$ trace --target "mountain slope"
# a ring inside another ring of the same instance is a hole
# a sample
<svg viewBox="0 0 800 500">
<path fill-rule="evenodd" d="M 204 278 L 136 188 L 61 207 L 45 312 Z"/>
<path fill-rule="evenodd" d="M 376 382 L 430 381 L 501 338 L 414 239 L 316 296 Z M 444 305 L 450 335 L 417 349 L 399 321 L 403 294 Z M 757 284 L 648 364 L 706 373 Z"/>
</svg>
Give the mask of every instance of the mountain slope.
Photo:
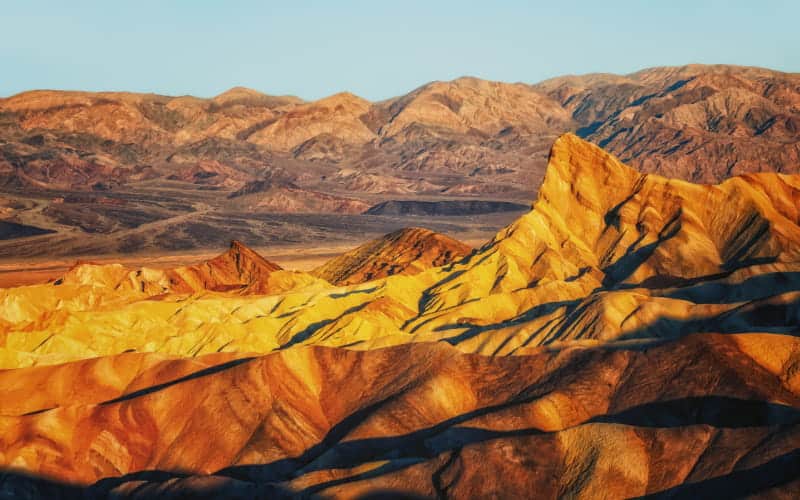
<svg viewBox="0 0 800 500">
<path fill-rule="evenodd" d="M 276 497 L 318 494 L 342 497 L 391 492 L 428 498 L 483 494 L 514 498 L 535 489 L 547 497 L 565 493 L 582 499 L 605 495 L 624 497 L 680 491 L 710 494 L 741 492 L 789 494 L 798 487 L 796 473 L 800 398 L 780 384 L 787 371 L 772 373 L 759 365 L 746 338 L 707 335 L 641 350 L 579 349 L 545 352 L 532 356 L 490 358 L 464 355 L 442 345 L 416 344 L 365 352 L 317 348 L 298 348 L 257 358 L 186 361 L 127 358 L 106 361 L 109 370 L 126 370 L 131 389 L 101 392 L 82 405 L 65 404 L 24 415 L 5 415 L 0 422 L 1 459 L 43 477 L 85 485 L 94 483 L 89 492 L 161 496 L 173 494 L 212 496 L 233 494 Z M 34 494 L 30 479 L 11 473 L 5 479 L 5 488 L 21 485 Z M 64 367 L 56 371 L 73 390 L 84 385 Z M 797 339 L 765 336 L 761 340 L 797 349 Z M 3 383 L 0 389 L 5 396 L 15 391 Z M 44 453 L 54 460 L 38 460 Z"/>
<path fill-rule="evenodd" d="M 140 292 L 148 294 L 177 293 L 190 293 L 203 290 L 218 291 L 245 290 L 249 293 L 266 293 L 269 288 L 268 284 L 272 275 L 281 270 L 280 266 L 268 261 L 238 241 L 232 241 L 228 251 L 212 259 L 193 265 L 164 270 L 146 268 L 131 270 L 117 264 L 102 265 L 86 264 L 77 264 L 55 283 L 56 286 L 101 286 L 110 290 L 135 293 Z"/>
<path fill-rule="evenodd" d="M 421 228 L 406 228 L 367 243 L 335 258 L 312 271 L 312 274 L 337 285 L 352 285 L 397 274 L 412 275 L 420 272 L 428 268 L 446 265 L 466 255 L 471 251 L 470 247 L 449 237 Z"/>
<path fill-rule="evenodd" d="M 338 139 L 348 143 L 360 144 L 370 140 L 375 136 L 359 118 L 368 112 L 371 103 L 350 93 L 341 93 L 310 103 L 301 105 L 291 110 L 272 123 L 248 137 L 250 142 L 266 145 L 278 150 L 288 151 L 319 135 L 334 133 Z"/>
<path fill-rule="evenodd" d="M 280 270 L 237 243 L 219 258 L 163 276 L 193 276 L 203 287 L 185 291 L 144 287 L 149 277 L 121 267 L 79 266 L 60 282 L 0 290 L 0 367 L 0 422 L 0 465 L 4 470 L 3 488 L 37 497 L 76 495 L 297 497 L 306 496 L 418 495 L 427 498 L 480 496 L 525 497 L 534 489 L 544 497 L 732 497 L 753 494 L 793 499 L 798 489 L 800 426 L 800 175 L 748 174 L 714 185 L 700 185 L 638 172 L 596 146 L 567 133 L 553 144 L 544 181 L 532 210 L 466 258 L 409 275 L 397 274 L 365 283 L 334 287 L 307 275 Z M 406 262 L 395 241 L 424 241 L 429 234 L 412 229 L 344 256 L 335 268 L 364 270 L 362 255 Z M 272 286 L 281 274 L 291 286 Z M 266 280 L 264 293 L 247 293 Z"/>
<path fill-rule="evenodd" d="M 698 182 L 718 182 L 730 176 L 749 172 L 770 171 L 797 173 L 800 157 L 798 134 L 800 130 L 800 75 L 748 67 L 690 65 L 685 67 L 648 69 L 623 77 L 596 75 L 552 79 L 535 86 L 563 104 L 581 126 L 578 132 L 584 137 L 615 153 L 641 170 Z"/>
<path fill-rule="evenodd" d="M 249 182 L 237 191 L 229 195 L 230 205 L 238 209 L 253 212 L 298 213 L 326 213 L 359 214 L 368 209 L 369 205 L 356 199 L 342 197 L 301 188 L 292 182 L 286 183 L 259 180 Z"/>
<path fill-rule="evenodd" d="M 764 69 L 722 65 L 650 68 L 630 75 L 597 74 L 561 77 L 535 84 L 493 82 L 472 78 L 426 84 L 402 96 L 374 103 L 345 92 L 310 102 L 237 87 L 210 99 L 115 92 L 31 91 L 0 100 L 0 192 L 15 202 L 15 208 L 2 214 L 8 222 L 52 230 L 47 234 L 0 245 L 6 253 L 41 253 L 41 245 L 73 256 L 103 247 L 142 251 L 175 250 L 169 238 L 158 237 L 159 225 L 127 224 L 124 220 L 165 219 L 195 227 L 210 225 L 209 234 L 230 230 L 223 222 L 235 212 L 256 227 L 263 213 L 360 213 L 364 207 L 402 199 L 416 201 L 483 201 L 501 198 L 514 203 L 530 201 L 542 183 L 551 143 L 567 130 L 612 152 L 636 170 L 694 182 L 719 183 L 732 176 L 758 172 L 798 173 L 800 166 L 800 75 Z M 237 203 L 228 197 L 246 186 L 277 182 L 295 185 L 300 191 L 277 190 L 249 203 Z M 126 206 L 108 215 L 92 203 L 76 202 L 67 207 L 55 206 L 60 198 L 86 199 L 86 191 L 97 191 Z M 249 240 L 259 227 L 243 228 L 230 237 Z M 210 245 L 214 238 L 191 238 L 179 246 Z M 301 239 L 309 242 L 320 234 L 308 229 Z M 492 233 L 513 219 L 506 219 L 490 228 Z M 334 233 L 337 224 L 326 223 Z M 433 215 L 424 224 L 433 226 Z"/>
<path fill-rule="evenodd" d="M 557 103 L 524 84 L 510 84 L 465 77 L 448 82 L 432 82 L 404 96 L 388 102 L 388 114 L 392 116 L 380 130 L 381 136 L 389 138 L 395 137 L 411 125 L 416 125 L 462 133 L 476 131 L 492 136 L 510 128 L 531 132 L 541 132 L 552 133 L 552 129 L 569 128 L 572 119 Z"/>
<path fill-rule="evenodd" d="M 103 315 L 101 330 L 118 331 L 133 323 L 166 354 L 204 353 L 224 345 L 231 351 L 256 351 L 303 343 L 368 348 L 412 341 L 443 340 L 471 353 L 508 354 L 562 342 L 590 342 L 674 337 L 723 327 L 739 331 L 788 331 L 794 325 L 800 246 L 798 205 L 800 182 L 796 176 L 757 174 L 734 178 L 712 187 L 637 173 L 600 149 L 572 135 L 564 135 L 552 147 L 547 175 L 533 210 L 499 233 L 492 241 L 462 261 L 410 275 L 394 275 L 342 290 L 331 290 L 299 275 L 269 292 L 277 294 L 243 308 L 240 297 L 206 296 L 190 309 L 170 300 L 160 303 L 158 312 L 137 297 L 125 300 L 125 315 Z M 92 341 L 80 324 L 93 309 L 82 288 L 60 289 L 51 298 L 52 284 L 2 291 L 0 313 L 4 325 L 6 366 L 29 363 L 45 355 L 50 359 L 72 360 Z M 318 271 L 331 280 L 372 279 L 393 266 L 418 270 L 420 255 L 436 263 L 442 252 L 428 254 L 415 243 L 403 246 L 409 252 L 399 251 L 390 239 L 370 244 Z M 195 344 L 203 332 L 182 329 L 201 313 L 203 324 L 225 326 L 210 343 Z M 135 342 L 117 338 L 100 351 L 110 355 L 136 346 Z M 76 305 L 52 311 L 58 300 Z M 53 359 L 63 341 L 72 346 Z M 116 281 L 103 290 L 116 289 Z"/>
</svg>

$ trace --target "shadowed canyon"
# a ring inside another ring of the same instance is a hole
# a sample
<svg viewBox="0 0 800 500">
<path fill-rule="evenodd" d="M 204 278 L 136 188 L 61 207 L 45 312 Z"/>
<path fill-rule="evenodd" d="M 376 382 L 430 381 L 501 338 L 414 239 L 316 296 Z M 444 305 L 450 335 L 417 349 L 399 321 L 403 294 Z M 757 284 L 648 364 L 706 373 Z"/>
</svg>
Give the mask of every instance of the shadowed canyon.
<svg viewBox="0 0 800 500">
<path fill-rule="evenodd" d="M 508 165 L 510 172 L 493 171 L 494 188 L 525 183 L 519 192 L 536 192 L 533 205 L 523 213 L 504 211 L 510 223 L 477 248 L 429 228 L 395 229 L 350 250 L 308 271 L 286 269 L 236 240 L 217 257 L 171 268 L 80 261 L 52 281 L 0 290 L 0 496 L 36 498 L 182 498 L 526 498 L 796 498 L 800 485 L 800 181 L 796 156 L 797 76 L 747 68 L 690 67 L 650 70 L 625 77 L 598 75 L 551 80 L 535 86 L 495 84 L 470 79 L 432 84 L 395 100 L 376 105 L 346 94 L 312 104 L 236 90 L 202 104 L 193 98 L 130 102 L 135 97 L 71 95 L 75 102 L 55 112 L 49 92 L 0 101 L 3 110 L 25 97 L 28 112 L 4 115 L 23 140 L 26 128 L 91 129 L 111 151 L 122 141 L 153 145 L 171 141 L 180 149 L 191 140 L 181 116 L 193 108 L 192 134 L 228 134 L 230 143 L 251 152 L 265 144 L 322 169 L 313 158 L 362 158 L 364 168 L 325 177 L 365 181 L 372 160 L 407 173 L 487 153 L 481 166 Z M 264 191 L 283 196 L 309 189 L 300 178 L 276 182 L 237 177 L 242 170 L 218 162 L 212 176 L 188 169 L 182 179 L 227 179 L 225 200 L 256 207 Z M 448 187 L 463 197 L 419 201 L 459 201 L 485 191 L 464 186 L 462 179 Z M 83 115 L 105 105 L 104 117 L 125 116 L 112 124 Z M 125 183 L 160 171 L 131 166 Z M 235 105 L 242 116 L 203 117 Z M 15 166 L 7 182 L 29 182 Z M 523 97 L 526 103 L 505 108 L 496 103 Z M 554 132 L 581 123 L 580 135 Z M 379 209 L 403 212 L 403 204 L 391 203 Z M 321 198 L 302 196 L 302 204 L 322 203 Z M 405 149 L 411 141 L 435 146 Z M 486 91 L 479 107 L 469 99 Z M 537 146 L 523 138 L 536 130 Z M 247 117 L 256 102 L 262 115 Z M 133 115 L 137 125 L 119 129 Z"/>
</svg>

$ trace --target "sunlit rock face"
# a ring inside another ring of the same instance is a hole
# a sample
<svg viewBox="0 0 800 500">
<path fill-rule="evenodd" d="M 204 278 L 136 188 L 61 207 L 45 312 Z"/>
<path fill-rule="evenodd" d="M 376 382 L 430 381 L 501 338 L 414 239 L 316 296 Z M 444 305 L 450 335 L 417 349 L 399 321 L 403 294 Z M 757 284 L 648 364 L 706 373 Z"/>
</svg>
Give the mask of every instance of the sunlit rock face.
<svg viewBox="0 0 800 500">
<path fill-rule="evenodd" d="M 793 498 L 800 487 L 800 340 L 800 177 L 776 174 L 749 174 L 714 185 L 698 185 L 634 171 L 603 150 L 572 135 L 564 135 L 551 148 L 546 176 L 531 210 L 476 251 L 421 229 L 404 230 L 349 252 L 310 274 L 282 270 L 238 242 L 221 256 L 198 265 L 166 270 L 80 265 L 55 282 L 0 291 L 0 405 L 0 465 L 9 472 L 2 487 L 39 496 L 89 494 L 275 497 L 299 495 L 348 498 L 393 493 L 427 498 L 530 497 L 628 498 L 637 496 L 724 497 L 748 495 Z"/>
<path fill-rule="evenodd" d="M 407 228 L 386 235 L 382 238 L 368 242 L 330 261 L 314 270 L 313 274 L 330 282 L 339 285 L 357 284 L 397 274 L 412 275 L 432 267 L 436 267 L 451 263 L 469 254 L 472 249 L 467 245 L 448 237 L 423 228 Z"/>
</svg>

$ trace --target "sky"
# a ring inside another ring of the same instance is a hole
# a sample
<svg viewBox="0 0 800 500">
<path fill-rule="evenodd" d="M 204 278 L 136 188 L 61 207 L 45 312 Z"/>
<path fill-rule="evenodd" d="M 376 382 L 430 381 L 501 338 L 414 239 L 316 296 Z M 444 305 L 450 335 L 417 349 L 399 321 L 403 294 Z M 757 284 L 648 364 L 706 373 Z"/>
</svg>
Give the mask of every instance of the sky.
<svg viewBox="0 0 800 500">
<path fill-rule="evenodd" d="M 721 63 L 759 66 L 800 73 L 800 1 L 762 0 L 582 1 L 443 0 L 359 1 L 272 1 L 150 0 L 122 1 L 2 0 L 0 7 L 0 97 L 31 89 L 118 90 L 210 97 L 238 85 L 273 94 L 315 99 L 346 90 L 374 101 L 400 95 L 432 80 L 448 80 L 466 75 L 501 81 L 534 83 L 554 76 L 595 72 L 629 73 L 646 67 L 695 63 Z"/>
</svg>

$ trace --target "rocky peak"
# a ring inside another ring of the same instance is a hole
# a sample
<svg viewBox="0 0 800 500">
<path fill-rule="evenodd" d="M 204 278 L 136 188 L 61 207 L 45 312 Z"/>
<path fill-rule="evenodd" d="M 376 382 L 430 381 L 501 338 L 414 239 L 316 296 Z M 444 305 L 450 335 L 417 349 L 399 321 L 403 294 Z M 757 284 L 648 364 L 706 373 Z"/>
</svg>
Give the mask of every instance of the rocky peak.
<svg viewBox="0 0 800 500">
<path fill-rule="evenodd" d="M 396 274 L 415 274 L 426 269 L 448 264 L 468 254 L 472 250 L 469 246 L 451 238 L 424 228 L 408 227 L 391 233 L 360 246 L 355 249 L 337 257 L 313 271 L 313 274 L 337 285 L 356 284 Z"/>
</svg>

